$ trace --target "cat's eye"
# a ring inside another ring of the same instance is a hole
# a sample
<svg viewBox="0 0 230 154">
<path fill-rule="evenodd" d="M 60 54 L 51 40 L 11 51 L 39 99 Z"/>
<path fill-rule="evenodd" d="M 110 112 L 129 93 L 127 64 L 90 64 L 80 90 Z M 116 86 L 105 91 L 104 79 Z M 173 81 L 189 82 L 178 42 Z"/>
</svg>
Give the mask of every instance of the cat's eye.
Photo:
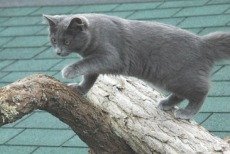
<svg viewBox="0 0 230 154">
<path fill-rule="evenodd" d="M 55 38 L 51 38 L 52 43 L 56 44 L 57 43 Z"/>
<path fill-rule="evenodd" d="M 65 45 L 69 45 L 70 43 L 70 41 L 69 40 L 65 40 L 64 44 L 65 42 Z"/>
</svg>

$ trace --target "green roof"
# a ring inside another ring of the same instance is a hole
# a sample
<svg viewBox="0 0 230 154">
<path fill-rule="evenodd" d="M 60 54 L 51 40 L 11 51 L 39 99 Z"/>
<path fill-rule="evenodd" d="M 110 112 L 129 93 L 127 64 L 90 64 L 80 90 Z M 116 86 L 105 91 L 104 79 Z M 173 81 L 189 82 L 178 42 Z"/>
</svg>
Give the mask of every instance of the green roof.
<svg viewBox="0 0 230 154">
<path fill-rule="evenodd" d="M 47 26 L 42 23 L 42 14 L 64 14 L 90 12 L 103 13 L 129 19 L 148 20 L 153 20 L 181 27 L 198 34 L 203 35 L 215 31 L 230 31 L 230 0 L 196 0 L 190 1 L 184 0 L 174 0 L 172 1 L 158 1 L 152 2 L 109 4 L 97 4 L 69 6 L 29 7 L 11 8 L 0 8 L 0 86 L 4 86 L 28 75 L 35 73 L 43 73 L 51 75 L 64 82 L 80 81 L 80 78 L 73 80 L 63 80 L 60 74 L 60 70 L 67 64 L 76 60 L 80 57 L 70 56 L 66 58 L 60 58 L 53 53 L 48 40 L 47 33 Z M 88 152 L 88 148 L 69 127 L 48 113 L 41 111 L 36 111 L 31 114 L 13 123 L 0 128 L 0 150 L 2 154 L 27 153 L 76 153 L 83 154 Z M 213 70 L 212 81 L 212 87 L 200 113 L 195 117 L 196 121 L 206 128 L 214 134 L 223 138 L 230 135 L 230 60 L 217 63 Z"/>
</svg>

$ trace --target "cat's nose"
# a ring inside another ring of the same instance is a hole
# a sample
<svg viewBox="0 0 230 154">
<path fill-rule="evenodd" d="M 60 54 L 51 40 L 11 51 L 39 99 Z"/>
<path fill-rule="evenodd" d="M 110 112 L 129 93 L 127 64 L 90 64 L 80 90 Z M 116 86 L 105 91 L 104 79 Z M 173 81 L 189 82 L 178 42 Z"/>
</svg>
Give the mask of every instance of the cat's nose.
<svg viewBox="0 0 230 154">
<path fill-rule="evenodd" d="M 57 55 L 61 55 L 61 50 L 56 50 Z"/>
</svg>

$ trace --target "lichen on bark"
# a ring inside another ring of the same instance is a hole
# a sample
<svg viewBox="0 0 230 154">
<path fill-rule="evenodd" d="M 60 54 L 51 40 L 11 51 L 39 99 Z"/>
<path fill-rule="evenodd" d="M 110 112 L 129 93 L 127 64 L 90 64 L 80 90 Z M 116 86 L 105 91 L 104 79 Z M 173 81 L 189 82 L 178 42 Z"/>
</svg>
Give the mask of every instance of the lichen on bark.
<svg viewBox="0 0 230 154">
<path fill-rule="evenodd" d="M 6 120 L 6 118 L 9 122 L 13 121 L 15 116 L 18 115 L 18 111 L 16 109 L 17 107 L 13 105 L 9 105 L 8 103 L 4 102 L 4 100 L 1 96 L 0 98 L 0 112 L 1 118 L 4 124 Z"/>
</svg>

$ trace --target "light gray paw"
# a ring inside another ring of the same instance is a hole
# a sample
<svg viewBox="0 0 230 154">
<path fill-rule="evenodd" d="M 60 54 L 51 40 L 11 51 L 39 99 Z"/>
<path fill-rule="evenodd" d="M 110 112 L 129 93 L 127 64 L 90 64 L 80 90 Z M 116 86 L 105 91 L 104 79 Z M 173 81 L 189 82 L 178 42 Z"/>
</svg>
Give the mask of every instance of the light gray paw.
<svg viewBox="0 0 230 154">
<path fill-rule="evenodd" d="M 159 109 L 167 111 L 172 109 L 175 107 L 171 105 L 168 105 L 168 100 L 166 99 L 163 100 L 161 100 L 158 105 L 158 107 Z"/>
<path fill-rule="evenodd" d="M 195 114 L 188 110 L 184 109 L 179 109 L 175 111 L 174 110 L 174 114 L 175 118 L 180 119 L 187 119 L 188 120 L 194 117 L 195 115 Z"/>
<path fill-rule="evenodd" d="M 69 66 L 67 66 L 63 68 L 62 71 L 62 75 L 63 77 L 68 79 L 72 79 L 77 76 L 77 69 L 76 71 L 73 67 Z"/>
<path fill-rule="evenodd" d="M 88 92 L 85 90 L 84 89 L 84 88 L 76 83 L 72 83 L 68 84 L 68 86 L 75 90 L 79 93 L 83 95 L 84 95 Z"/>
</svg>

